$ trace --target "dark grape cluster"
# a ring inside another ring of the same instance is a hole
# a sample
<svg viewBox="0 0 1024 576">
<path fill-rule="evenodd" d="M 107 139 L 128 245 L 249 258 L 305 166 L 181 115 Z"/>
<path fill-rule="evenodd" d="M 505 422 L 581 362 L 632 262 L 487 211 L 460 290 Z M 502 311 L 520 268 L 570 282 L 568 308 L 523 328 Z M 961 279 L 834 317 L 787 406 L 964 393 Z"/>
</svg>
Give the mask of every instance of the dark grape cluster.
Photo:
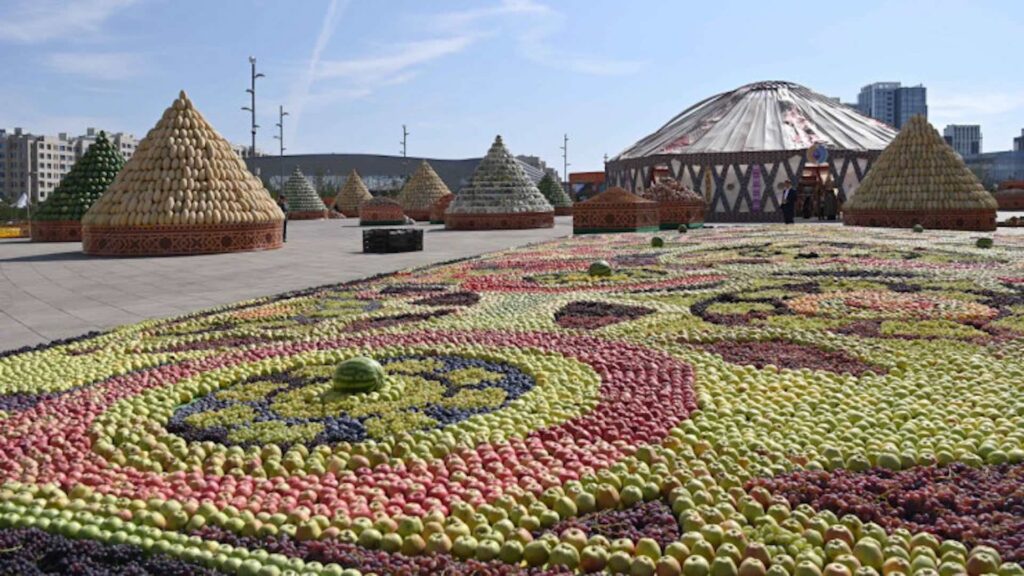
<svg viewBox="0 0 1024 576">
<path fill-rule="evenodd" d="M 557 324 L 564 328 L 587 329 L 594 329 L 620 322 L 627 321 L 653 313 L 655 311 L 646 307 L 615 304 L 600 302 L 579 301 L 569 303 L 554 313 L 554 317 Z"/>
<path fill-rule="evenodd" d="M 747 487 L 763 486 L 775 494 L 785 497 L 794 506 L 803 503 L 841 515 L 854 514 L 864 521 L 872 521 L 890 530 L 902 527 L 914 532 L 928 531 L 944 539 L 958 540 L 969 546 L 986 545 L 997 549 L 1005 560 L 1024 564 L 1024 464 L 1009 464 L 973 468 L 959 463 L 947 467 L 923 466 L 897 472 L 884 469 L 872 469 L 861 473 L 844 470 L 826 471 L 802 471 L 767 479 L 754 480 Z"/>
<path fill-rule="evenodd" d="M 263 548 L 269 552 L 324 563 L 335 563 L 346 568 L 354 568 L 364 573 L 387 574 L 393 576 L 428 576 L 438 574 L 454 576 L 566 576 L 574 572 L 558 568 L 543 569 L 526 568 L 497 561 L 460 560 L 448 555 L 425 555 L 411 556 L 372 550 L 337 540 L 298 541 L 283 535 L 261 538 L 240 536 L 217 527 L 207 526 L 195 534 L 201 537 L 249 549 Z"/>
<path fill-rule="evenodd" d="M 355 332 L 386 328 L 398 325 L 403 324 L 427 320 L 448 315 L 452 313 L 453 309 L 442 309 L 436 311 L 421 313 L 406 313 L 397 315 L 359 320 L 346 326 L 349 331 Z"/>
<path fill-rule="evenodd" d="M 24 576 L 49 575 L 109 576 L 120 575 L 145 576 L 216 576 L 224 573 L 161 554 L 146 555 L 140 548 L 127 545 L 106 545 L 92 540 L 73 540 L 36 529 L 9 529 L 0 531 L 0 574 Z"/>
<path fill-rule="evenodd" d="M 415 305 L 438 306 L 471 306 L 479 302 L 481 296 L 475 292 L 467 291 L 457 292 L 445 293 L 420 299 L 413 302 Z"/>
<path fill-rule="evenodd" d="M 635 542 L 642 538 L 651 538 L 664 547 L 680 538 L 679 525 L 669 506 L 660 499 L 621 510 L 610 510 L 597 512 L 571 518 L 560 522 L 549 530 L 557 535 L 568 529 L 579 529 L 590 535 L 601 535 L 611 540 L 622 538 L 629 538 Z"/>
<path fill-rule="evenodd" d="M 840 374 L 847 372 L 856 376 L 868 373 L 883 373 L 883 369 L 864 362 L 840 350 L 831 351 L 791 342 L 777 341 L 755 341 L 747 342 L 720 341 L 696 346 L 702 350 L 720 355 L 727 362 L 742 365 L 752 365 L 760 369 L 769 363 L 781 368 L 796 369 L 804 368 L 834 372 Z"/>
<path fill-rule="evenodd" d="M 618 267 L 627 267 L 650 266 L 658 265 L 660 262 L 660 254 L 656 253 L 634 253 L 630 254 L 623 254 L 612 257 L 611 265 Z"/>
</svg>

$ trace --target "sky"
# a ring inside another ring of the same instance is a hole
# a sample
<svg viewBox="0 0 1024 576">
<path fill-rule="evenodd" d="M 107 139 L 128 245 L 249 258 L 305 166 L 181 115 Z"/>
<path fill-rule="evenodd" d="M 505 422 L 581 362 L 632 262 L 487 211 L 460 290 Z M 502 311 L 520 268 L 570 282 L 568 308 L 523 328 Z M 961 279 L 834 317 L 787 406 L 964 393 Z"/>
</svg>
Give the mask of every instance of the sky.
<svg viewBox="0 0 1024 576">
<path fill-rule="evenodd" d="M 277 107 L 285 106 L 285 153 L 400 153 L 403 123 L 409 128 L 408 155 L 441 158 L 469 158 L 483 155 L 497 133 L 514 154 L 538 155 L 561 172 L 563 135 L 568 134 L 569 171 L 602 170 L 603 155 L 613 156 L 703 98 L 760 80 L 789 80 L 852 103 L 860 87 L 880 80 L 928 87 L 929 120 L 940 129 L 948 123 L 982 124 L 985 151 L 1007 150 L 1024 127 L 1024 68 L 1020 56 L 1020 39 L 1024 37 L 1024 3 L 1017 0 L 861 0 L 850 2 L 617 0 L 214 0 L 0 0 L 0 128 L 22 127 L 34 133 L 83 133 L 87 126 L 144 135 L 183 88 L 216 129 L 234 143 L 249 143 L 248 94 L 251 55 L 266 78 L 257 79 L 258 148 L 277 153 Z"/>
</svg>

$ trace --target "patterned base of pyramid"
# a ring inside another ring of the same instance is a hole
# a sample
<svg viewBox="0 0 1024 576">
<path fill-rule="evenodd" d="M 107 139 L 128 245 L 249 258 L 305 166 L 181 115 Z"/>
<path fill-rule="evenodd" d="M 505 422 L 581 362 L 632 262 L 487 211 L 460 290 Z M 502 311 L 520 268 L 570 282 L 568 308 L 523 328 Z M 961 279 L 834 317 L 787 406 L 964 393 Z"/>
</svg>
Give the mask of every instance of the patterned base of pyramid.
<svg viewBox="0 0 1024 576">
<path fill-rule="evenodd" d="M 658 208 L 660 225 L 662 229 L 675 229 L 682 224 L 688 225 L 692 223 L 702 222 L 704 220 L 705 206 L 703 202 L 678 202 L 667 201 L 663 202 L 659 202 Z"/>
<path fill-rule="evenodd" d="M 657 206 L 652 203 L 642 205 L 623 203 L 613 203 L 594 206 L 588 206 L 584 204 L 577 206 L 573 215 L 574 234 L 590 233 L 638 231 L 654 231 L 659 229 L 659 220 Z"/>
<path fill-rule="evenodd" d="M 325 208 L 324 210 L 316 211 L 288 212 L 288 220 L 308 220 L 323 219 L 328 217 L 328 212 Z"/>
<path fill-rule="evenodd" d="M 554 212 L 555 216 L 571 216 L 573 213 L 573 207 L 569 206 L 558 207 L 554 207 Z"/>
<path fill-rule="evenodd" d="M 453 230 L 493 230 L 516 229 L 554 228 L 554 212 L 532 212 L 526 213 L 488 214 L 484 213 L 449 213 L 445 215 L 445 221 L 446 229 Z"/>
<path fill-rule="evenodd" d="M 82 226 L 80 220 L 55 220 L 53 221 L 35 221 L 31 223 L 31 240 L 34 242 L 78 242 L 82 240 Z"/>
<path fill-rule="evenodd" d="M 1024 210 L 1024 189 L 1015 189 L 998 190 L 993 196 L 996 198 L 999 210 L 1004 211 L 1020 211 Z"/>
<path fill-rule="evenodd" d="M 279 249 L 283 243 L 283 229 L 282 222 L 251 223 L 197 227 L 193 226 L 155 226 L 143 228 L 109 227 L 88 226 L 83 228 L 82 246 L 86 254 L 100 256 L 159 256 L 204 254 Z"/>
<path fill-rule="evenodd" d="M 911 228 L 918 223 L 926 229 L 942 229 L 972 231 L 994 231 L 996 227 L 996 213 L 992 210 L 944 210 L 939 212 L 929 211 L 851 210 L 846 210 L 843 215 L 843 224 L 851 226 L 882 227 L 893 228 Z"/>
</svg>

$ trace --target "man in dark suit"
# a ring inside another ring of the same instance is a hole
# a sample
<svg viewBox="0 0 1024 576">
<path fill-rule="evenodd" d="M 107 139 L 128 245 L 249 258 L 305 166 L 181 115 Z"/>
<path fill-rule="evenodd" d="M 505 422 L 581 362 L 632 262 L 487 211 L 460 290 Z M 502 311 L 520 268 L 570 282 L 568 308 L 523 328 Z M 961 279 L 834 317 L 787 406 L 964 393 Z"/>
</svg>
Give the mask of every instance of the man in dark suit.
<svg viewBox="0 0 1024 576">
<path fill-rule="evenodd" d="M 782 200 L 782 211 L 785 224 L 794 224 L 795 211 L 798 193 L 796 189 L 792 186 L 792 183 L 789 179 L 784 182 L 785 188 Z"/>
</svg>

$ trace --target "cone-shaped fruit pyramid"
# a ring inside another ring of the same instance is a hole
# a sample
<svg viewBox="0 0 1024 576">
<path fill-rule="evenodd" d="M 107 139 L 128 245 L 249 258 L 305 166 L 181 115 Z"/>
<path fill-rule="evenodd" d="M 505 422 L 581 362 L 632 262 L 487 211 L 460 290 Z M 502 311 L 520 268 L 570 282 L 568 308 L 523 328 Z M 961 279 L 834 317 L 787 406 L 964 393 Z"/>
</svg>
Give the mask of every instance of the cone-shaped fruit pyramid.
<svg viewBox="0 0 1024 576">
<path fill-rule="evenodd" d="M 350 173 L 344 185 L 337 195 L 335 201 L 335 209 L 339 211 L 347 217 L 359 217 L 359 208 L 362 203 L 372 198 L 372 196 L 365 184 L 354 168 Z"/>
<path fill-rule="evenodd" d="M 94 142 L 61 181 L 57 188 L 33 215 L 31 231 L 33 241 L 81 241 L 81 219 L 88 209 L 104 192 L 124 165 L 123 155 L 109 142 L 105 132 L 101 131 Z"/>
<path fill-rule="evenodd" d="M 514 229 L 554 227 L 554 209 L 537 188 L 505 147 L 499 135 L 476 169 L 469 183 L 457 193 L 446 213 L 446 229 Z"/>
<path fill-rule="evenodd" d="M 422 221 L 429 220 L 431 209 L 435 202 L 442 197 L 451 193 L 449 189 L 429 164 L 424 160 L 420 164 L 416 171 L 402 189 L 398 197 L 398 202 L 402 205 L 405 215 L 415 220 Z"/>
<path fill-rule="evenodd" d="M 850 225 L 910 228 L 919 223 L 926 229 L 953 229 L 983 231 L 995 229 L 997 203 L 960 158 L 923 116 L 915 116 L 903 127 L 898 135 L 881 153 L 861 185 L 843 207 L 845 224 Z"/>
<path fill-rule="evenodd" d="M 83 249 L 90 254 L 119 255 L 160 255 L 207 253 L 276 248 L 281 246 L 283 215 L 258 178 L 251 174 L 226 140 L 213 129 L 182 91 L 152 130 L 143 138 L 131 160 L 127 163 L 103 196 L 95 202 L 83 218 Z"/>
<path fill-rule="evenodd" d="M 288 217 L 295 220 L 310 219 L 319 219 L 327 217 L 327 209 L 309 181 L 305 177 L 297 165 L 282 189 L 288 203 Z"/>
<path fill-rule="evenodd" d="M 556 215 L 572 215 L 572 210 L 573 202 L 565 191 L 561 183 L 556 180 L 552 173 L 546 171 L 540 182 L 536 186 L 554 208 Z"/>
</svg>

